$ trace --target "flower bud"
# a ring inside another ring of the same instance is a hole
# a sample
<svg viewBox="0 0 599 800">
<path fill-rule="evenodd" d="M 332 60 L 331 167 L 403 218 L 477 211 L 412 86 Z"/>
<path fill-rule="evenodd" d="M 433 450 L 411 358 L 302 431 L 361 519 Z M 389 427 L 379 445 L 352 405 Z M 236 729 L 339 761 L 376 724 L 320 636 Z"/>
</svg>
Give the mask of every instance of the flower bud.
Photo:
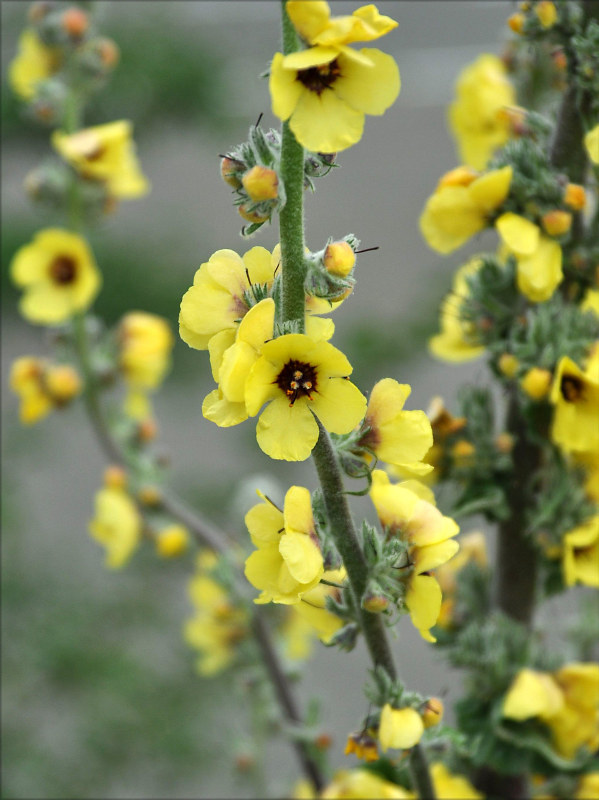
<svg viewBox="0 0 599 800">
<path fill-rule="evenodd" d="M 189 542 L 189 534 L 187 530 L 184 526 L 178 524 L 174 524 L 164 528 L 158 532 L 156 539 L 156 548 L 159 555 L 164 558 L 173 558 L 182 555 L 187 549 Z"/>
<path fill-rule="evenodd" d="M 89 19 L 87 15 L 82 9 L 76 7 L 72 7 L 65 10 L 62 15 L 61 23 L 64 30 L 72 39 L 80 39 L 88 29 L 89 25 Z"/>
<path fill-rule="evenodd" d="M 156 506 L 160 504 L 162 497 L 161 491 L 157 486 L 151 485 L 147 485 L 140 488 L 137 495 L 138 500 L 145 505 L 150 506 Z"/>
<path fill-rule="evenodd" d="M 236 189 L 239 189 L 242 185 L 239 175 L 242 174 L 246 167 L 245 163 L 225 156 L 221 160 L 220 169 L 222 178 L 224 182 Z"/>
<path fill-rule="evenodd" d="M 109 38 L 102 37 L 94 41 L 94 45 L 98 52 L 104 66 L 108 69 L 114 68 L 120 59 L 120 50 L 114 41 Z"/>
<path fill-rule="evenodd" d="M 356 259 L 354 251 L 348 243 L 344 241 L 339 241 L 328 244 L 325 250 L 323 261 L 325 267 L 330 274 L 340 277 L 346 277 L 354 267 Z"/>
<path fill-rule="evenodd" d="M 556 69 L 562 72 L 566 70 L 567 66 L 567 57 L 563 49 L 559 49 L 552 53 L 552 60 L 554 65 Z"/>
<path fill-rule="evenodd" d="M 552 374 L 549 370 L 537 367 L 533 367 L 528 371 L 520 381 L 520 385 L 523 390 L 532 400 L 539 401 L 546 397 L 550 388 L 552 380 Z"/>
<path fill-rule="evenodd" d="M 267 221 L 270 217 L 270 215 L 260 211 L 251 204 L 249 203 L 244 203 L 237 207 L 240 215 L 249 222 L 254 223 L 262 223 Z"/>
<path fill-rule="evenodd" d="M 513 354 L 507 353 L 503 353 L 498 360 L 498 367 L 500 371 L 505 377 L 510 378 L 514 377 L 519 367 L 519 361 Z"/>
<path fill-rule="evenodd" d="M 514 33 L 518 34 L 522 34 L 523 29 L 525 20 L 523 13 L 515 13 L 510 16 L 507 21 L 508 26 Z"/>
<path fill-rule="evenodd" d="M 272 200 L 277 198 L 278 194 L 278 176 L 275 171 L 264 166 L 256 165 L 243 175 L 242 182 L 244 187 L 251 200 L 257 203 L 267 200 Z"/>
<path fill-rule="evenodd" d="M 555 209 L 544 214 L 541 220 L 545 231 L 551 236 L 559 236 L 569 231 L 572 223 L 572 214 L 563 210 Z"/>
<path fill-rule="evenodd" d="M 510 433 L 504 432 L 497 435 L 495 439 L 495 445 L 498 451 L 504 454 L 508 454 L 513 450 L 514 444 L 514 438 Z"/>
<path fill-rule="evenodd" d="M 48 368 L 45 375 L 45 381 L 46 387 L 53 401 L 58 405 L 62 405 L 67 403 L 80 393 L 82 385 L 79 375 L 74 368 L 69 365 L 55 365 Z"/>
<path fill-rule="evenodd" d="M 140 422 L 138 426 L 137 433 L 138 437 L 141 442 L 149 442 L 155 439 L 157 432 L 157 424 L 152 418 L 148 417 Z"/>
<path fill-rule="evenodd" d="M 586 193 L 584 187 L 578 184 L 568 183 L 564 192 L 564 203 L 574 210 L 577 211 L 582 210 L 586 204 Z"/>
<path fill-rule="evenodd" d="M 438 698 L 432 697 L 426 703 L 424 710 L 421 714 L 422 719 L 425 729 L 438 725 L 442 719 L 444 711 L 444 706 L 442 701 Z"/>
<path fill-rule="evenodd" d="M 389 604 L 388 598 L 381 594 L 368 594 L 363 598 L 362 607 L 367 611 L 371 613 L 380 613 L 384 611 L 388 608 Z"/>
<path fill-rule="evenodd" d="M 117 465 L 111 465 L 104 471 L 104 484 L 107 488 L 118 489 L 124 489 L 127 485 L 127 475 L 125 470 L 121 467 Z"/>
<path fill-rule="evenodd" d="M 556 6 L 551 0 L 542 0 L 534 6 L 534 11 L 541 24 L 544 29 L 549 29 L 554 25 L 558 17 Z"/>
<path fill-rule="evenodd" d="M 475 452 L 475 448 L 473 444 L 464 439 L 459 439 L 454 445 L 451 451 L 452 456 L 455 464 L 462 467 L 471 465 Z"/>
<path fill-rule="evenodd" d="M 479 172 L 468 166 L 463 165 L 453 169 L 442 175 L 435 190 L 437 191 L 448 186 L 462 186 L 466 187 L 479 177 Z"/>
</svg>

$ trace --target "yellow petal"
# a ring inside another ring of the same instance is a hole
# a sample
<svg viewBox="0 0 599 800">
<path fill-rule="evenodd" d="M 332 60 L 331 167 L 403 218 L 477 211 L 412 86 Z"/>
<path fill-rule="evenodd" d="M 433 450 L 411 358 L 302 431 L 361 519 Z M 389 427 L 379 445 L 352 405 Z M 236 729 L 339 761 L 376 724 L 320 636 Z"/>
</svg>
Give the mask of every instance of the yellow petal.
<svg viewBox="0 0 599 800">
<path fill-rule="evenodd" d="M 599 125 L 597 125 L 584 136 L 584 143 L 590 160 L 595 164 L 599 164 Z"/>
<path fill-rule="evenodd" d="M 290 71 L 300 71 L 316 67 L 327 64 L 334 60 L 339 54 L 338 48 L 332 47 L 315 46 L 310 48 L 292 53 L 284 57 L 282 63 L 283 68 Z"/>
<path fill-rule="evenodd" d="M 245 522 L 251 537 L 253 543 L 258 547 L 260 547 L 272 544 L 276 544 L 277 549 L 284 525 L 283 515 L 281 511 L 275 507 L 272 503 L 265 501 L 254 506 L 249 510 L 245 516 Z"/>
<path fill-rule="evenodd" d="M 543 302 L 549 299 L 563 279 L 562 264 L 562 250 L 560 244 L 546 236 L 541 236 L 537 249 L 530 255 L 517 258 L 517 284 L 520 291 L 533 302 Z"/>
<path fill-rule="evenodd" d="M 333 89 L 335 94 L 355 110 L 372 115 L 382 115 L 395 101 L 401 89 L 399 70 L 395 61 L 391 56 L 375 48 L 363 48 L 360 52 L 373 62 L 373 67 L 366 67 L 349 59 L 341 54 L 338 59 L 341 70 L 341 76 L 335 80 Z"/>
<path fill-rule="evenodd" d="M 364 125 L 364 114 L 351 107 L 343 100 L 337 97 L 332 89 L 326 89 L 319 95 L 308 90 L 302 91 L 290 121 L 290 126 L 297 140 L 307 149 L 317 152 L 333 153 L 346 149 L 361 139 Z"/>
<path fill-rule="evenodd" d="M 279 543 L 279 551 L 287 566 L 292 577 L 301 584 L 317 583 L 324 571 L 322 555 L 320 550 L 307 534 L 291 532 L 283 534 Z"/>
<path fill-rule="evenodd" d="M 519 672 L 509 689 L 503 704 L 503 716 L 513 719 L 522 720 L 542 715 L 551 715 L 560 709 L 563 704 L 563 696 L 558 687 L 550 676 L 540 672 L 525 668 Z"/>
<path fill-rule="evenodd" d="M 434 577 L 423 575 L 413 575 L 409 585 L 405 600 L 413 624 L 427 641 L 436 641 L 430 633 L 430 629 L 436 624 L 441 609 L 442 593 L 439 585 Z"/>
<path fill-rule="evenodd" d="M 311 496 L 309 490 L 304 487 L 296 486 L 292 486 L 286 494 L 284 505 L 284 515 L 285 527 L 288 532 L 299 532 L 305 534 L 314 534 L 314 522 L 311 501 Z"/>
<path fill-rule="evenodd" d="M 513 170 L 511 166 L 507 166 L 500 169 L 490 171 L 474 181 L 468 186 L 468 190 L 471 197 L 483 212 L 488 213 L 494 211 L 504 202 L 508 195 L 513 174 Z"/>
<path fill-rule="evenodd" d="M 330 10 L 327 2 L 323 0 L 288 0 L 285 7 L 287 13 L 291 21 L 299 34 L 308 42 L 312 42 L 317 35 L 321 31 L 327 26 L 330 16 Z"/>
<path fill-rule="evenodd" d="M 259 419 L 256 432 L 258 444 L 265 453 L 274 459 L 292 461 L 302 461 L 309 457 L 318 438 L 319 433 L 317 423 L 302 398 L 290 407 L 286 397 L 278 397 L 263 411 Z"/>
<path fill-rule="evenodd" d="M 296 107 L 304 88 L 302 84 L 297 80 L 297 72 L 283 68 L 283 54 L 275 53 L 271 64 L 269 80 L 269 88 L 271 99 L 272 112 L 275 116 L 284 121 L 290 117 Z"/>
<path fill-rule="evenodd" d="M 502 214 L 497 220 L 495 224 L 498 231 L 505 244 L 518 255 L 532 255 L 539 245 L 540 231 L 539 227 L 525 217 L 510 212 Z"/>
<path fill-rule="evenodd" d="M 320 420 L 326 429 L 333 433 L 341 434 L 348 433 L 356 427 L 364 416 L 366 409 L 366 399 L 355 385 L 343 378 L 332 377 L 328 379 L 321 390 L 320 382 L 317 387 L 317 391 L 312 395 L 313 401 L 309 406 Z"/>
<path fill-rule="evenodd" d="M 248 418 L 246 408 L 244 403 L 232 403 L 225 398 L 220 389 L 216 389 L 208 394 L 203 401 L 202 409 L 202 413 L 205 418 L 215 423 L 220 427 L 228 427 L 236 425 Z"/>
<path fill-rule="evenodd" d="M 421 717 L 415 709 L 411 708 L 394 709 L 388 703 L 382 708 L 378 737 L 382 748 L 385 752 L 389 749 L 409 749 L 419 742 L 424 731 L 424 725 Z"/>
</svg>

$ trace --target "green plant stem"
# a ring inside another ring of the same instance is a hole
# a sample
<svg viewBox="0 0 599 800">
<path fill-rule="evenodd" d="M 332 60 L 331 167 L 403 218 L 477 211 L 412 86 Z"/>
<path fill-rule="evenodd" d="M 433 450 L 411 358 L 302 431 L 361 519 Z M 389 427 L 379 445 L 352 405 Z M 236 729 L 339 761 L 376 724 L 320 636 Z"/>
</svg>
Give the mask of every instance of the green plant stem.
<svg viewBox="0 0 599 800">
<path fill-rule="evenodd" d="M 383 668 L 393 681 L 398 677 L 388 639 L 381 616 L 367 611 L 360 606 L 368 578 L 368 570 L 344 491 L 340 468 L 328 433 L 317 419 L 319 427 L 319 438 L 312 453 L 322 489 L 327 516 L 333 537 L 347 571 L 350 588 L 360 616 L 361 628 L 373 663 Z M 282 322 L 294 321 L 304 331 L 305 303 L 305 274 L 303 193 L 304 189 L 304 152 L 286 121 L 282 130 L 281 174 L 285 187 L 286 203 L 280 214 L 280 236 L 283 270 L 283 286 L 280 318 Z M 418 745 L 411 750 L 410 762 L 413 778 L 420 797 L 433 800 L 435 795 L 423 747 Z M 283 50 L 286 55 L 299 49 L 298 39 L 282 1 Z"/>
<path fill-rule="evenodd" d="M 299 332 L 305 332 L 305 291 L 304 286 L 306 271 L 305 256 L 303 199 L 304 185 L 304 149 L 297 141 L 290 128 L 288 122 L 284 122 L 282 129 L 281 162 L 280 171 L 286 194 L 286 203 L 280 213 L 280 232 L 282 271 L 282 300 L 280 312 L 282 321 L 295 321 Z M 285 4 L 283 0 L 282 16 L 283 24 L 283 47 L 285 55 L 298 49 L 297 35 L 285 10 Z"/>
</svg>

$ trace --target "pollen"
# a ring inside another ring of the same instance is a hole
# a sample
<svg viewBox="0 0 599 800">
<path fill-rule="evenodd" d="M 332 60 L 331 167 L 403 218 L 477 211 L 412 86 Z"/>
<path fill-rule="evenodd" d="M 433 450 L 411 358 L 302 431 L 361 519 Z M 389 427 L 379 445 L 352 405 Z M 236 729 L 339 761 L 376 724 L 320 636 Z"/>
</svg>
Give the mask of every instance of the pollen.
<svg viewBox="0 0 599 800">
<path fill-rule="evenodd" d="M 311 393 L 316 387 L 316 370 L 312 365 L 305 363 L 293 360 L 286 363 L 277 378 L 276 383 L 290 400 L 290 406 L 293 406 L 296 401 L 301 397 L 306 396 L 312 400 Z"/>
</svg>

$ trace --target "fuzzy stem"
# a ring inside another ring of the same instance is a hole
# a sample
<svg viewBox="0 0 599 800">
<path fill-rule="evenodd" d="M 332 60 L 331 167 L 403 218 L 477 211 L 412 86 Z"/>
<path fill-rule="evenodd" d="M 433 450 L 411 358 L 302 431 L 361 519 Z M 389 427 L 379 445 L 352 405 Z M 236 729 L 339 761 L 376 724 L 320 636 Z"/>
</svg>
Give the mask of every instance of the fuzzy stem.
<svg viewBox="0 0 599 800">
<path fill-rule="evenodd" d="M 303 195 L 304 189 L 304 151 L 302 146 L 298 143 L 289 126 L 289 122 L 284 122 L 282 132 L 281 161 L 280 171 L 286 194 L 286 203 L 280 213 L 280 234 L 282 265 L 282 290 L 281 321 L 296 321 L 300 333 L 305 330 L 305 294 L 304 283 L 306 273 L 304 235 Z M 296 51 L 299 46 L 295 30 L 285 10 L 285 4 L 283 0 L 282 16 L 283 38 L 283 48 L 285 54 Z"/>
</svg>

